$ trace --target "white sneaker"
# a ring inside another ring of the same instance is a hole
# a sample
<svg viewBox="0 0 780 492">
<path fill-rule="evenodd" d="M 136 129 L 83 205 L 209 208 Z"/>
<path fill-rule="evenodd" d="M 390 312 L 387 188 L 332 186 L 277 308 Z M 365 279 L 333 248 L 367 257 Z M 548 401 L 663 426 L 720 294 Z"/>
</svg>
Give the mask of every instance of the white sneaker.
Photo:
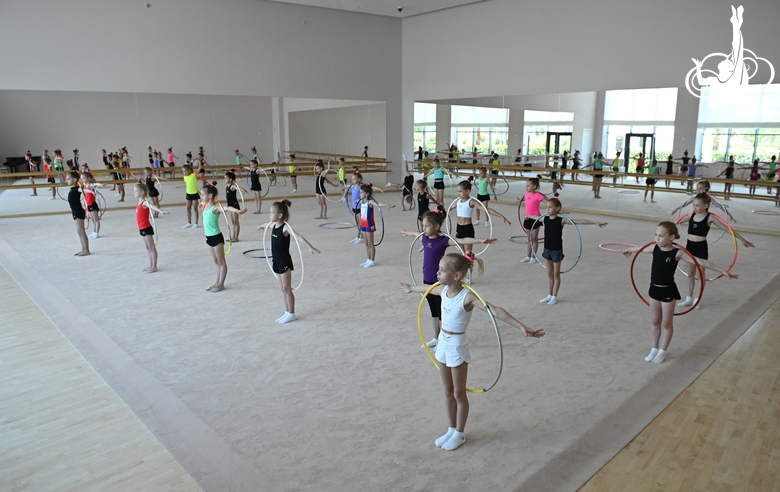
<svg viewBox="0 0 780 492">
<path fill-rule="evenodd" d="M 293 189 L 292 192 L 293 193 L 297 193 L 297 189 Z"/>
<path fill-rule="evenodd" d="M 376 265 L 374 261 L 372 260 L 368 260 L 363 266 L 364 268 L 368 268 L 372 267 Z"/>
<path fill-rule="evenodd" d="M 353 243 L 356 244 L 360 244 L 365 243 L 365 240 L 361 237 L 362 238 L 357 238 L 357 240 Z"/>
<path fill-rule="evenodd" d="M 348 242 L 351 242 L 349 243 L 355 244 L 356 244 L 356 243 L 359 238 L 354 238 Z"/>
<path fill-rule="evenodd" d="M 692 299 L 690 300 L 687 299 L 683 301 L 678 303 L 677 302 L 677 306 L 682 307 L 688 307 L 694 304 Z"/>
<path fill-rule="evenodd" d="M 521 260 L 521 262 L 526 263 L 533 261 L 531 260 L 533 259 L 529 257 L 525 257 L 525 258 Z"/>
<path fill-rule="evenodd" d="M 434 348 L 437 346 L 438 340 L 435 338 L 428 341 L 425 345 L 421 345 L 421 348 L 425 348 L 426 346 L 429 348 Z"/>
<path fill-rule="evenodd" d="M 424 246 L 421 246 L 418 250 L 418 252 L 423 252 L 424 250 Z"/>
<path fill-rule="evenodd" d="M 474 221 L 474 225 L 479 225 L 479 223 L 480 223 L 478 219 Z"/>
<path fill-rule="evenodd" d="M 530 264 L 532 264 L 536 262 L 536 259 L 534 258 L 530 258 L 528 262 Z"/>
<path fill-rule="evenodd" d="M 198 224 L 197 223 L 192 226 L 193 229 L 197 229 L 198 228 Z"/>
<path fill-rule="evenodd" d="M 51 197 L 47 200 L 54 200 L 57 198 L 55 197 Z"/>
<path fill-rule="evenodd" d="M 544 298 L 539 301 L 541 303 L 548 303 L 550 300 L 552 296 L 550 295 L 548 295 L 548 296 Z"/>
<path fill-rule="evenodd" d="M 485 223 L 485 227 L 488 228 L 490 227 L 490 222 L 488 221 Z"/>
<path fill-rule="evenodd" d="M 346 201 L 344 197 L 341 197 L 339 201 L 340 202 L 344 202 Z"/>
<path fill-rule="evenodd" d="M 192 224 L 188 223 L 184 226 L 182 227 L 185 228 L 191 228 L 192 226 Z"/>
<path fill-rule="evenodd" d="M 367 262 L 371 261 L 368 259 L 359 266 L 364 267 L 369 263 Z"/>
</svg>

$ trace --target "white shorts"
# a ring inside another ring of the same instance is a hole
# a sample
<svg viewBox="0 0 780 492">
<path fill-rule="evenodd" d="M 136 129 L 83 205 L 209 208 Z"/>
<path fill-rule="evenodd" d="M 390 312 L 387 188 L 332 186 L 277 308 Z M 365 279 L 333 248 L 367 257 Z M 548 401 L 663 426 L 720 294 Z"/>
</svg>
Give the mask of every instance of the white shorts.
<svg viewBox="0 0 780 492">
<path fill-rule="evenodd" d="M 470 355 L 468 347 L 468 342 L 465 335 L 449 335 L 441 331 L 439 335 L 435 353 L 435 357 L 437 361 L 449 367 L 457 367 L 464 363 L 470 363 Z"/>
</svg>

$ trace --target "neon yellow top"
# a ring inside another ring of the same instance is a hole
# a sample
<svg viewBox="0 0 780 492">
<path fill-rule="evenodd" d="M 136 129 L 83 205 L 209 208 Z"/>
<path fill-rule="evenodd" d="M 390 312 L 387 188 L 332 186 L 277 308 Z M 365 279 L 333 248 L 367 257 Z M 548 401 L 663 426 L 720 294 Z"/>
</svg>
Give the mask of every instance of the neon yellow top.
<svg viewBox="0 0 780 492">
<path fill-rule="evenodd" d="M 500 160 L 498 159 L 493 159 L 492 162 L 493 167 L 492 168 L 493 170 L 498 171 L 499 169 L 500 164 Z"/>
<path fill-rule="evenodd" d="M 338 177 L 340 181 L 344 181 L 345 177 L 345 170 L 343 166 L 339 168 L 338 173 Z"/>
<path fill-rule="evenodd" d="M 290 173 L 292 174 L 295 173 L 296 169 L 295 163 L 294 159 L 290 159 L 290 164 L 288 168 Z"/>
<path fill-rule="evenodd" d="M 183 177 L 186 187 L 186 194 L 198 194 L 197 184 L 198 176 L 194 173 L 189 174 Z"/>
</svg>

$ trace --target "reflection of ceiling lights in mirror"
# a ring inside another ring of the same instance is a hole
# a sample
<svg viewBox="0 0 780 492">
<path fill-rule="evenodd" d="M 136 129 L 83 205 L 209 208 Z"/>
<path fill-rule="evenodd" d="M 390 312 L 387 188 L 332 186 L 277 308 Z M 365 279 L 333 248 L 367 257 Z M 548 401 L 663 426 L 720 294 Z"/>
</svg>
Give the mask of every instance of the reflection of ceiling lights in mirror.
<svg viewBox="0 0 780 492">
<path fill-rule="evenodd" d="M 424 0 L 413 0 L 405 3 L 398 0 L 373 0 L 372 2 L 336 0 L 270 0 L 275 2 L 296 4 L 317 7 L 396 17 L 408 17 L 478 2 L 486 0 Z"/>
</svg>

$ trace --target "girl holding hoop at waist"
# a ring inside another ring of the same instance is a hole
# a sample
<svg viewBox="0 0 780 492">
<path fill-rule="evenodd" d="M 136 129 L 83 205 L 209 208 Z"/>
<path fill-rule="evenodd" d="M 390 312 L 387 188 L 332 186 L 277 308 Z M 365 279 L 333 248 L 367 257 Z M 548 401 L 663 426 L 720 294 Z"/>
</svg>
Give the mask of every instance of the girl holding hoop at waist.
<svg viewBox="0 0 780 492">
<path fill-rule="evenodd" d="M 464 287 L 461 283 L 473 265 L 471 258 L 456 253 L 446 255 L 438 264 L 437 280 L 442 284 L 433 289 L 430 294 L 441 296 L 442 310 L 441 328 L 435 353 L 445 394 L 448 424 L 448 431 L 434 442 L 436 446 L 448 451 L 454 450 L 466 442 L 465 427 L 469 412 L 469 404 L 466 387 L 470 356 L 465 333 L 474 307 L 487 311 L 485 307 L 476 295 Z M 543 329 L 532 330 L 500 307 L 488 304 L 496 319 L 500 319 L 522 331 L 526 337 L 541 338 L 545 334 Z M 424 293 L 430 288 L 425 285 L 417 286 L 401 283 L 400 288 L 406 294 L 413 292 Z"/>
<path fill-rule="evenodd" d="M 473 202 L 474 198 L 470 197 L 470 193 L 472 186 L 470 180 L 463 180 L 458 185 L 458 199 L 451 205 L 449 210 L 456 208 L 457 221 L 456 238 L 460 239 L 465 238 L 475 238 L 474 226 L 472 222 L 472 209 L 476 207 Z M 501 217 L 506 224 L 511 224 L 507 218 L 493 209 L 485 206 L 488 213 Z M 470 252 L 473 244 L 465 243 L 463 244 L 465 252 Z"/>
<path fill-rule="evenodd" d="M 526 193 L 523 199 L 525 202 L 525 211 L 526 217 L 523 223 L 523 229 L 529 232 L 530 238 L 527 245 L 527 250 L 526 257 L 520 262 L 529 263 L 535 263 L 534 253 L 538 250 L 540 227 L 544 224 L 536 220 L 541 216 L 540 205 L 546 207 L 547 203 L 547 199 L 544 194 L 538 191 L 540 183 L 538 178 L 531 178 L 526 181 Z M 518 197 L 518 201 L 522 200 Z"/>
<path fill-rule="evenodd" d="M 424 180 L 417 180 L 415 184 L 414 192 L 416 193 L 418 215 L 417 219 L 419 229 L 423 231 L 422 226 L 423 216 L 425 212 L 429 211 L 430 201 L 434 201 L 437 205 L 442 206 L 443 204 L 427 192 L 428 187 Z"/>
<path fill-rule="evenodd" d="M 654 255 L 651 270 L 651 282 L 649 290 L 651 317 L 651 329 L 652 345 L 650 353 L 644 358 L 646 362 L 663 363 L 673 334 L 673 322 L 675 301 L 680 299 L 680 295 L 674 280 L 674 276 L 679 260 L 693 265 L 693 261 L 683 251 L 673 245 L 673 241 L 680 238 L 677 226 L 673 222 L 663 221 L 656 226 L 655 237 L 655 245 L 652 250 L 645 248 L 642 252 Z M 701 266 L 719 271 L 730 278 L 739 277 L 706 260 L 698 260 Z M 629 257 L 642 248 L 638 246 L 627 249 L 623 252 L 624 256 Z"/>
<path fill-rule="evenodd" d="M 545 243 L 542 256 L 546 262 L 549 285 L 549 294 L 538 302 L 553 305 L 557 304 L 557 297 L 561 282 L 561 263 L 564 257 L 563 250 L 563 217 L 559 216 L 562 205 L 558 198 L 553 198 L 546 201 L 546 208 L 547 216 L 544 217 L 543 221 L 545 228 Z M 607 226 L 607 222 L 601 223 L 584 219 L 577 219 L 576 224 L 596 225 L 603 227 Z"/>
<path fill-rule="evenodd" d="M 295 320 L 295 298 L 292 288 L 291 275 L 294 268 L 289 250 L 290 244 L 290 229 L 286 223 L 289 218 L 290 201 L 283 199 L 282 201 L 274 202 L 269 209 L 269 222 L 258 227 L 259 231 L 271 226 L 272 271 L 278 275 L 280 286 L 284 297 L 286 312 L 275 321 L 282 324 L 291 322 Z M 320 253 L 320 251 L 312 246 L 301 234 L 296 236 L 307 245 L 311 254 Z"/>
<path fill-rule="evenodd" d="M 487 170 L 484 166 L 479 169 L 479 174 L 476 179 L 477 189 L 477 199 L 487 207 L 490 200 L 491 192 L 497 201 L 497 197 L 495 188 L 487 177 Z M 477 207 L 476 212 L 476 219 L 474 223 L 476 225 L 480 224 L 479 223 L 481 209 Z M 485 217 L 485 227 L 490 227 L 489 217 Z"/>
<path fill-rule="evenodd" d="M 715 197 L 710 194 L 710 182 L 707 180 L 702 180 L 697 183 L 696 190 L 696 195 L 703 193 L 706 193 L 710 197 L 711 203 L 721 209 L 728 217 L 730 221 L 735 223 L 737 222 L 728 209 L 723 206 Z M 695 200 L 695 196 L 686 200 L 681 206 L 674 209 L 670 214 L 674 215 L 678 213 L 680 209 L 684 208 L 691 204 Z"/>
<path fill-rule="evenodd" d="M 712 226 L 728 230 L 728 226 L 708 212 L 711 200 L 709 195 L 705 193 L 700 193 L 693 198 L 693 213 L 684 218 L 678 225 L 688 222 L 687 242 L 685 248 L 701 262 L 708 259 L 708 249 L 707 236 Z M 687 267 L 688 281 L 688 291 L 686 299 L 677 305 L 682 307 L 691 306 L 698 300 L 692 297 L 695 286 L 695 266 L 690 263 Z M 755 246 L 738 233 L 734 231 L 735 236 L 740 239 L 745 247 L 753 247 Z"/>
<path fill-rule="evenodd" d="M 203 227 L 206 238 L 206 242 L 210 249 L 211 255 L 217 267 L 217 278 L 215 283 L 206 290 L 212 292 L 218 292 L 224 290 L 224 284 L 228 272 L 228 268 L 224 252 L 224 238 L 220 230 L 219 223 L 219 216 L 223 209 L 218 203 L 217 197 L 218 193 L 215 181 L 204 185 L 200 192 L 203 203 Z M 236 208 L 229 206 L 223 208 L 227 212 L 233 212 L 238 214 L 242 214 L 246 213 L 246 209 L 239 210 Z"/>
<path fill-rule="evenodd" d="M 423 263 L 422 268 L 424 285 L 433 285 L 437 280 L 437 271 L 440 260 L 444 257 L 447 247 L 456 245 L 455 241 L 446 236 L 441 235 L 441 229 L 446 213 L 443 207 L 438 206 L 436 211 L 425 211 L 422 216 L 422 228 L 423 234 L 422 241 Z M 426 344 L 431 349 L 436 346 L 441 326 L 441 299 L 440 295 L 428 294 L 427 299 L 431 313 L 435 337 Z M 457 244 L 491 244 L 497 242 L 496 238 L 479 239 L 475 238 L 464 238 L 457 241 Z M 474 256 L 471 261 L 477 261 L 480 276 L 484 268 L 482 261 Z M 405 236 L 417 236 L 417 232 L 401 230 L 401 234 Z"/>
<path fill-rule="evenodd" d="M 365 243 L 368 260 L 360 265 L 365 268 L 369 268 L 375 266 L 375 260 L 376 248 L 374 244 L 374 233 L 376 229 L 373 206 L 393 208 L 395 206 L 379 202 L 374 199 L 372 194 L 373 190 L 371 183 L 360 186 L 360 201 L 358 202 L 360 216 L 359 229 L 363 236 Z"/>
<path fill-rule="evenodd" d="M 332 186 L 337 187 L 338 185 L 327 179 L 327 175 L 331 170 L 331 161 L 327 161 L 329 162 L 326 170 L 321 160 L 315 164 L 315 191 L 320 209 L 320 215 L 314 219 L 327 219 L 327 201 L 326 196 L 327 192 L 324 186 L 326 182 Z"/>
<path fill-rule="evenodd" d="M 438 156 L 434 158 L 433 164 L 433 168 L 431 171 L 434 177 L 434 181 L 433 188 L 434 188 L 437 202 L 442 203 L 444 198 L 444 192 L 445 188 L 444 179 L 445 171 L 441 164 L 439 157 Z"/>
<path fill-rule="evenodd" d="M 169 214 L 153 204 L 149 202 L 148 197 L 149 190 L 143 183 L 139 182 L 134 186 L 134 195 L 138 202 L 136 209 L 136 218 L 139 232 L 143 239 L 149 256 L 149 266 L 141 271 L 148 273 L 153 273 L 158 271 L 157 267 L 158 253 L 155 244 L 154 236 L 155 232 L 150 220 L 149 213 L 160 214 Z M 151 172 L 151 168 L 146 168 Z"/>
<path fill-rule="evenodd" d="M 235 172 L 229 171 L 224 174 L 226 189 L 226 198 L 228 209 L 240 210 L 241 208 L 237 196 L 239 189 L 247 193 L 249 192 L 239 186 L 235 179 Z M 231 242 L 239 242 L 240 224 L 239 214 L 233 211 L 230 211 L 228 216 L 232 225 L 231 229 L 232 235 Z"/>
</svg>

